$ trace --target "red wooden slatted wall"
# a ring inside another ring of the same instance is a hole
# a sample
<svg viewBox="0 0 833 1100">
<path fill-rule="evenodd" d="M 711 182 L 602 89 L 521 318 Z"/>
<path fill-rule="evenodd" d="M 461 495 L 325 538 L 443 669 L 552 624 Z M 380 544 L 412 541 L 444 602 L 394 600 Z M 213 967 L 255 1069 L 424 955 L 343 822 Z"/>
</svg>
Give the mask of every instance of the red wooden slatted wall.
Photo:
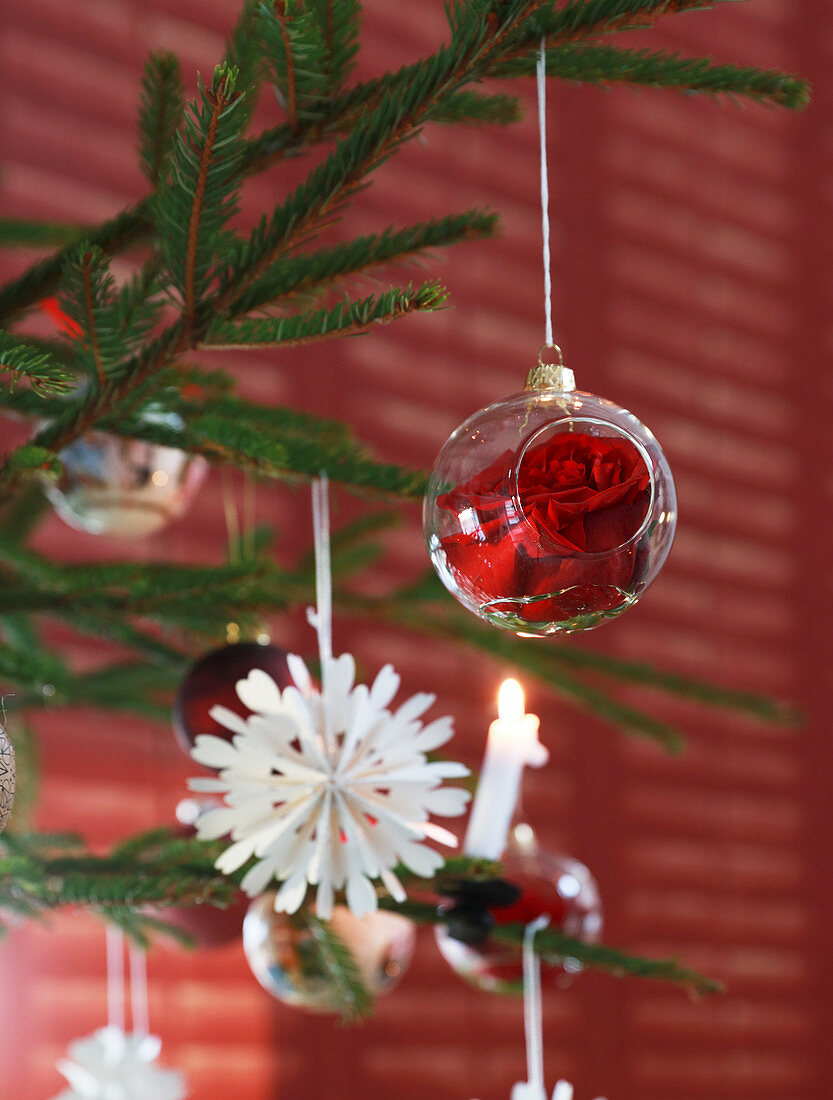
<svg viewBox="0 0 833 1100">
<path fill-rule="evenodd" d="M 652 985 L 589 975 L 545 999 L 547 1058 L 552 1072 L 573 1078 L 581 1096 L 620 1100 L 826 1100 L 831 1094 L 829 930 L 830 917 L 827 716 L 830 525 L 830 167 L 830 10 L 820 0 L 755 2 L 670 22 L 654 44 L 798 70 L 815 79 L 815 107 L 804 116 L 658 94 L 559 87 L 550 94 L 556 325 L 581 384 L 638 411 L 665 445 L 678 479 L 682 523 L 671 562 L 642 605 L 585 644 L 734 685 L 802 698 L 812 719 L 803 732 L 764 728 L 635 692 L 633 698 L 688 726 L 690 750 L 677 760 L 622 737 L 528 685 L 552 758 L 549 768 L 529 775 L 525 804 L 544 841 L 585 859 L 601 881 L 609 941 L 682 958 L 727 980 L 729 995 L 704 1004 Z M 500 209 L 505 231 L 500 241 L 461 247 L 442 269 L 457 308 L 313 352 L 297 349 L 272 360 L 229 359 L 249 395 L 343 416 L 386 457 L 424 466 L 463 415 L 519 384 L 542 339 L 536 135 L 532 117 L 511 130 L 432 130 L 384 169 L 345 223 L 351 233 L 480 203 Z M 379 1096 L 503 1100 L 524 1069 L 520 1004 L 471 993 L 449 974 L 426 932 L 409 975 L 360 1032 L 282 1008 L 256 987 L 236 947 L 194 956 L 159 950 L 150 960 L 152 1023 L 165 1040 L 165 1059 L 186 1070 L 198 1100 Z M 100 220 L 142 191 L 133 150 L 136 85 L 146 50 L 167 45 L 180 51 L 186 73 L 209 72 L 236 11 L 232 0 L 33 0 L 2 5 L 0 133 L 4 214 Z M 44 761 L 41 825 L 83 829 L 96 844 L 170 818 L 188 769 L 168 733 L 121 719 L 62 712 L 39 717 Z M 70 1039 L 104 1022 L 103 936 L 87 918 L 63 916 L 50 933 L 23 928 L 0 951 L 0 1095 L 6 1100 L 43 1100 L 60 1090 L 53 1064 Z M 368 674 L 393 659 L 409 692 L 429 687 L 458 722 L 457 754 L 476 764 L 502 671 L 468 652 L 447 652 L 391 628 L 339 621 L 336 644 L 359 655 Z M 189 517 L 142 548 L 92 541 L 48 521 L 39 545 L 66 558 L 135 554 L 210 561 L 224 536 L 216 477 Z M 394 4 L 371 0 L 362 68 L 368 72 L 418 56 L 445 33 L 441 3 Z M 259 490 L 259 516 L 278 523 L 282 556 L 308 541 L 307 495 L 278 487 Z M 373 580 L 380 588 L 424 568 L 418 514 L 413 508 Z M 296 166 L 253 182 L 245 208 L 250 214 L 287 190 Z M 272 623 L 276 642 L 310 650 L 309 635 L 296 619 Z M 73 642 L 79 664 L 101 660 L 100 650 Z M 3 260 L 4 275 L 19 269 L 28 257 L 13 253 Z"/>
</svg>

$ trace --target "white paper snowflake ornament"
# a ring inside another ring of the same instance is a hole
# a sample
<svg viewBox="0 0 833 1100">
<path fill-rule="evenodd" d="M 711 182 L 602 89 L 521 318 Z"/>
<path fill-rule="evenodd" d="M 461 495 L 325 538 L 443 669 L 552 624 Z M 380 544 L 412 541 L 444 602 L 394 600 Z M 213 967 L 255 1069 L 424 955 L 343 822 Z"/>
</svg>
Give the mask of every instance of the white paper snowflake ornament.
<svg viewBox="0 0 833 1100">
<path fill-rule="evenodd" d="M 177 1071 L 160 1068 L 155 1064 L 161 1051 L 161 1040 L 155 1035 L 126 1033 L 120 1028 L 109 1025 L 84 1038 L 73 1041 L 68 1048 L 68 1057 L 57 1062 L 57 1067 L 70 1085 L 53 1100 L 163 1100 L 185 1100 L 187 1089 L 183 1075 Z"/>
<path fill-rule="evenodd" d="M 236 734 L 231 743 L 213 736 L 198 736 L 191 756 L 199 763 L 219 771 L 219 777 L 191 779 L 191 790 L 224 794 L 226 805 L 205 812 L 196 826 L 201 840 L 230 836 L 233 842 L 217 860 L 216 868 L 230 875 L 254 857 L 257 861 L 244 877 L 241 886 L 252 898 L 262 893 L 274 879 L 283 883 L 275 898 L 275 910 L 292 913 L 302 905 L 309 886 L 316 887 L 316 912 L 325 920 L 332 915 L 336 891 L 345 889 L 347 906 L 357 918 L 377 910 L 376 878 L 400 902 L 407 896 L 393 869 L 399 862 L 421 877 L 431 878 L 443 862 L 442 857 L 423 843 L 427 838 L 455 846 L 455 835 L 429 822 L 429 813 L 452 817 L 463 813 L 470 794 L 461 788 L 442 786 L 443 780 L 465 777 L 469 770 L 456 762 L 427 760 L 427 754 L 447 742 L 453 734 L 451 718 L 443 717 L 424 725 L 421 719 L 436 697 L 421 692 L 394 710 L 390 707 L 401 680 L 389 664 L 380 671 L 371 687 L 355 684 L 355 660 L 348 653 L 323 664 L 321 692 L 316 691 L 304 662 L 292 655 L 288 661 L 294 684 L 281 691 L 268 674 L 256 669 L 236 687 L 241 702 L 254 713 L 246 719 L 223 707 L 213 708 L 212 718 Z"/>
<path fill-rule="evenodd" d="M 401 681 L 390 664 L 382 668 L 371 687 L 355 684 L 355 660 L 349 654 L 333 658 L 328 489 L 323 475 L 312 486 L 316 576 L 316 608 L 307 614 L 318 635 L 322 685 L 318 692 L 302 659 L 291 655 L 286 660 L 294 684 L 281 690 L 267 673 L 257 668 L 237 684 L 238 698 L 252 713 L 246 720 L 227 708 L 213 707 L 211 717 L 235 734 L 231 742 L 210 735 L 197 736 L 191 755 L 197 762 L 219 771 L 219 777 L 191 779 L 191 790 L 225 795 L 225 805 L 204 813 L 196 827 L 201 840 L 230 836 L 232 842 L 215 863 L 218 870 L 231 875 L 253 857 L 256 861 L 240 883 L 250 897 L 258 896 L 275 880 L 283 884 L 275 895 L 275 911 L 293 913 L 303 905 L 309 887 L 316 888 L 315 911 L 324 920 L 333 914 L 336 891 L 344 890 L 348 909 L 359 918 L 378 909 L 375 880 L 379 879 L 397 902 L 407 897 L 393 869 L 399 862 L 423 879 L 432 877 L 444 860 L 423 842 L 428 838 L 455 847 L 455 835 L 429 822 L 429 813 L 453 817 L 463 812 L 470 796 L 464 789 L 441 786 L 444 779 L 467 777 L 469 770 L 459 763 L 428 760 L 427 755 L 452 737 L 452 719 L 444 717 L 424 725 L 420 720 L 436 698 L 424 692 L 413 696 L 393 712 L 390 707 Z"/>
</svg>

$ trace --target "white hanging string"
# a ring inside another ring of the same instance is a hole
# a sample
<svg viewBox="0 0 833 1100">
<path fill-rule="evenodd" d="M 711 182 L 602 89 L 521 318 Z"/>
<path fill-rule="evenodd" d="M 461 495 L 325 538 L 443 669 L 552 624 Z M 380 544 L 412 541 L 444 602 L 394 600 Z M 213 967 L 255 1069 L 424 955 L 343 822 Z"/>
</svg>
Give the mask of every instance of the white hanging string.
<svg viewBox="0 0 833 1100">
<path fill-rule="evenodd" d="M 144 1036 L 149 1034 L 149 1018 L 146 951 L 132 945 L 129 954 L 129 962 L 131 994 L 132 1028 L 134 1034 Z"/>
<path fill-rule="evenodd" d="M 321 670 L 322 694 L 326 699 L 329 695 L 329 671 L 332 658 L 332 590 L 328 482 L 327 476 L 323 472 L 312 484 L 312 496 L 315 564 L 316 607 L 307 610 L 307 619 L 317 632 Z M 330 728 L 331 717 L 329 707 L 323 710 L 325 746 L 333 747 L 333 732 Z"/>
<path fill-rule="evenodd" d="M 524 1013 L 527 1062 L 527 1081 L 533 1092 L 543 1094 L 545 1089 L 544 1078 L 542 1032 L 542 1015 L 540 973 L 540 959 L 535 949 L 534 942 L 536 934 L 549 924 L 549 916 L 543 915 L 526 925 L 523 946 Z"/>
<path fill-rule="evenodd" d="M 107 989 L 107 1014 L 108 1026 L 124 1031 L 126 1024 L 125 1004 L 124 941 L 124 934 L 118 927 L 107 924 L 106 929 L 106 967 Z"/>
<path fill-rule="evenodd" d="M 540 155 L 541 194 L 545 307 L 545 342 L 548 347 L 553 345 L 551 264 L 550 243 L 549 199 L 546 130 L 546 37 L 541 42 L 537 57 L 537 85 Z"/>
<path fill-rule="evenodd" d="M 315 558 L 316 608 L 308 610 L 308 619 L 317 632 L 323 677 L 327 661 L 332 658 L 332 590 L 330 550 L 328 479 L 323 473 L 312 483 L 312 496 Z"/>
</svg>

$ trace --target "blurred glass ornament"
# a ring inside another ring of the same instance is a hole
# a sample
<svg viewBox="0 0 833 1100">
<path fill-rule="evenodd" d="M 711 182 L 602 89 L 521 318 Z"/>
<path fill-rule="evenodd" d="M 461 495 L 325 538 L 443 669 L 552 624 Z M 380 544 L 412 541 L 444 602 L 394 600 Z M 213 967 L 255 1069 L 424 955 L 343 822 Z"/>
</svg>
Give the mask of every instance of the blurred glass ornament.
<svg viewBox="0 0 833 1100">
<path fill-rule="evenodd" d="M 460 603 L 491 624 L 526 637 L 593 629 L 635 604 L 659 571 L 670 550 L 676 522 L 676 496 L 670 468 L 654 436 L 632 413 L 591 393 L 546 387 L 515 393 L 477 412 L 452 434 L 436 460 L 424 502 L 424 533 L 432 563 L 445 586 Z"/>
<path fill-rule="evenodd" d="M 246 641 L 220 647 L 205 654 L 190 666 L 179 687 L 172 711 L 173 728 L 179 745 L 189 755 L 196 739 L 199 735 L 213 735 L 230 741 L 234 735 L 228 728 L 215 721 L 209 714 L 214 705 L 239 710 L 240 702 L 237 692 L 237 682 L 245 680 L 253 669 L 259 669 L 267 673 L 282 690 L 293 683 L 286 660 L 286 651 L 270 644 Z"/>
<path fill-rule="evenodd" d="M 574 939 L 590 943 L 598 941 L 602 927 L 602 911 L 597 883 L 587 867 L 577 860 L 540 849 L 529 826 L 517 825 L 503 862 L 504 880 L 482 884 L 486 891 L 478 893 L 477 884 L 465 883 L 466 889 L 457 893 L 452 904 L 442 906 L 444 922 L 434 927 L 439 951 L 452 968 L 469 983 L 484 991 L 503 993 L 519 991 L 522 987 L 523 973 L 520 947 L 499 942 L 491 934 L 496 926 L 510 924 L 527 925 L 541 915 L 550 916 L 550 928 Z M 563 958 L 559 966 L 543 966 L 542 985 L 567 985 L 582 966 L 577 959 Z"/>
<path fill-rule="evenodd" d="M 322 1013 L 339 1011 L 341 1003 L 322 959 L 315 935 L 300 916 L 276 912 L 274 908 L 275 892 L 269 892 L 255 899 L 251 904 L 243 925 L 244 952 L 255 977 L 270 994 L 284 1003 Z M 374 998 L 394 987 L 409 966 L 415 949 L 416 933 L 413 923 L 399 914 L 382 910 L 357 918 L 345 906 L 336 906 L 329 924 L 333 931 L 351 951 L 363 983 Z"/>
<path fill-rule="evenodd" d="M 92 534 L 123 538 L 140 538 L 153 534 L 184 513 L 196 494 L 209 466 L 204 459 L 173 447 L 113 435 L 99 431 L 90 431 L 59 452 L 63 470 L 58 478 L 45 478 L 43 482 L 45 492 L 60 518 L 73 528 Z M 182 421 L 177 415 L 150 408 L 142 413 L 143 421 L 181 428 Z"/>
<path fill-rule="evenodd" d="M 0 725 L 0 832 L 4 829 L 10 817 L 13 807 L 16 785 L 16 773 L 14 748 L 4 728 Z"/>
</svg>

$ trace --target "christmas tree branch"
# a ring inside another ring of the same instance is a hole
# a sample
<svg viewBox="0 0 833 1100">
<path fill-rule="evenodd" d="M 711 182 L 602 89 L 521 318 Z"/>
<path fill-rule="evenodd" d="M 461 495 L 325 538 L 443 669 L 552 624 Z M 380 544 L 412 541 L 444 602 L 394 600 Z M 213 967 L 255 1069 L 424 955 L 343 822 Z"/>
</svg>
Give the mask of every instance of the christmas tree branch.
<svg viewBox="0 0 833 1100">
<path fill-rule="evenodd" d="M 513 30 L 526 26 L 516 42 L 503 26 L 500 37 L 501 50 L 495 50 L 489 61 L 492 66 L 530 57 L 542 34 L 547 34 L 550 48 L 593 39 L 596 35 L 648 26 L 663 16 L 713 6 L 713 2 L 655 0 L 588 0 L 556 8 L 551 4 L 529 3 L 512 5 Z M 299 153 L 318 142 L 349 132 L 359 116 L 372 106 L 377 106 L 394 87 L 406 85 L 419 73 L 424 61 L 371 81 L 328 101 L 326 115 L 293 132 L 289 125 L 269 129 L 247 143 L 243 155 L 243 174 L 258 172 L 276 160 Z M 67 254 L 60 252 L 38 264 L 0 289 L 0 322 L 17 316 L 56 287 Z M 110 253 L 131 246 L 151 230 L 150 200 L 146 199 L 86 235 L 86 241 Z M 245 8 L 227 52 L 228 63 L 241 66 L 243 87 L 257 79 L 258 69 L 255 3 L 248 3 Z M 486 101 L 454 87 L 440 90 L 430 113 L 435 120 L 457 123 L 482 120 Z M 462 5 L 451 9 L 455 20 L 479 26 L 481 35 L 490 18 L 491 5 Z M 729 87 L 709 89 L 747 95 L 741 81 L 725 67 Z M 501 121 L 515 112 L 506 99 L 497 99 L 494 121 Z M 806 86 L 799 82 L 789 93 L 790 105 L 797 105 L 806 98 Z M 478 81 L 490 73 L 480 63 L 469 67 L 468 80 Z M 750 95 L 758 96 L 759 79 L 752 70 L 745 69 L 751 80 Z M 249 114 L 251 101 L 241 109 L 241 115 Z M 776 102 L 784 98 L 779 91 Z"/>
<path fill-rule="evenodd" d="M 335 932 L 329 923 L 322 920 L 307 910 L 303 915 L 303 924 L 310 929 L 317 949 L 320 970 L 329 981 L 334 1006 L 345 1021 L 354 1022 L 371 1015 L 374 999 L 362 981 L 355 959 L 349 948 Z"/>
<path fill-rule="evenodd" d="M 235 90 L 237 71 L 222 63 L 215 70 L 210 88 L 200 85 L 198 101 L 186 110 L 184 125 L 177 138 L 171 160 L 170 178 L 158 191 L 154 205 L 163 258 L 172 284 L 182 296 L 184 345 L 189 346 L 188 338 L 195 326 L 197 311 L 202 308 L 213 276 L 215 260 L 226 225 L 237 209 L 237 191 L 242 175 L 242 129 L 247 117 L 239 110 L 241 97 Z"/>
<path fill-rule="evenodd" d="M 0 320 L 7 323 L 20 317 L 36 302 L 58 288 L 66 262 L 76 251 L 78 245 L 74 243 L 34 265 L 22 274 L 0 287 Z M 83 237 L 84 244 L 89 247 L 94 246 L 109 254 L 120 252 L 141 242 L 152 233 L 153 225 L 151 220 L 149 200 L 142 200 L 96 228 L 85 231 Z"/>
<path fill-rule="evenodd" d="M 87 235 L 90 227 L 53 222 L 46 222 L 23 219 L 0 218 L 0 246 L 5 247 L 38 248 L 71 246 Z"/>
<path fill-rule="evenodd" d="M 207 335 L 200 347 L 207 349 L 251 348 L 300 345 L 340 336 L 364 333 L 371 325 L 388 323 L 415 312 L 434 311 L 444 307 L 448 294 L 437 282 L 431 281 L 417 287 L 393 288 L 378 296 L 369 296 L 359 301 L 348 298 L 334 306 L 310 313 L 272 318 L 250 318 L 235 322 L 219 317 L 210 323 Z"/>
<path fill-rule="evenodd" d="M 706 995 L 724 992 L 722 983 L 681 965 L 674 959 L 652 959 L 628 953 L 600 944 L 589 943 L 566 936 L 554 929 L 545 929 L 536 935 L 536 948 L 545 963 L 552 966 L 560 966 L 566 958 L 575 959 L 584 966 L 604 971 L 616 977 L 633 976 L 680 986 L 695 994 Z M 378 903 L 387 911 L 397 912 L 416 923 L 433 925 L 443 923 L 442 915 L 438 913 L 435 905 L 410 900 L 400 904 L 384 896 Z M 495 926 L 489 933 L 490 938 L 519 949 L 523 944 L 525 925 L 507 923 Z"/>
<path fill-rule="evenodd" d="M 171 53 L 152 53 L 146 63 L 141 87 L 139 125 L 139 151 L 142 170 L 155 191 L 167 176 L 169 163 L 177 131 L 181 125 L 184 108 L 184 90 L 178 57 Z"/>
<path fill-rule="evenodd" d="M 10 333 L 0 331 L 0 374 L 7 373 L 16 378 L 26 378 L 36 395 L 60 394 L 70 392 L 74 378 L 60 363 L 56 362 L 46 353 Z"/>
<path fill-rule="evenodd" d="M 228 877 L 218 874 L 213 864 L 223 844 L 176 838 L 167 830 L 155 830 L 124 842 L 107 856 L 95 856 L 81 848 L 77 838 L 5 834 L 0 839 L 0 907 L 33 917 L 65 906 L 84 907 L 110 920 L 125 913 L 151 907 L 162 918 L 165 907 L 201 904 L 225 906 L 232 901 L 246 867 Z M 649 959 L 600 944 L 587 944 L 549 928 L 535 939 L 545 961 L 558 966 L 566 956 L 616 976 L 633 975 L 680 986 L 700 994 L 720 992 L 721 984 L 667 959 Z M 369 1007 L 360 990 L 361 984 L 346 946 L 307 909 L 300 914 L 318 942 L 324 966 L 348 1016 L 357 1014 Z M 441 894 L 450 869 L 455 880 L 488 881 L 490 873 L 500 873 L 499 864 L 485 866 L 481 860 L 456 857 L 435 881 L 419 880 L 420 893 L 437 890 Z M 444 922 L 435 902 L 409 900 L 401 904 L 384 895 L 379 901 L 380 907 L 426 925 Z M 495 927 L 489 935 L 520 950 L 525 926 L 508 923 Z"/>
<path fill-rule="evenodd" d="M 253 284 L 232 303 L 231 309 L 234 314 L 242 314 L 295 296 L 309 294 L 348 276 L 370 271 L 383 265 L 400 264 L 422 257 L 428 250 L 449 246 L 464 240 L 479 239 L 492 236 L 497 230 L 497 216 L 486 211 L 471 210 L 463 213 L 413 225 L 397 230 L 391 227 L 381 233 L 362 236 L 326 249 L 315 250 L 286 257 L 267 270 L 262 278 Z"/>
<path fill-rule="evenodd" d="M 600 84 L 613 83 L 669 88 L 713 94 L 739 94 L 746 98 L 792 109 L 802 109 L 809 101 L 809 93 L 805 82 L 781 72 L 717 64 L 711 58 L 688 58 L 659 51 L 621 49 L 606 45 L 572 45 L 547 50 L 547 75 L 554 78 Z M 502 64 L 493 75 L 510 77 L 535 75 L 535 58 L 526 57 Z"/>
</svg>

